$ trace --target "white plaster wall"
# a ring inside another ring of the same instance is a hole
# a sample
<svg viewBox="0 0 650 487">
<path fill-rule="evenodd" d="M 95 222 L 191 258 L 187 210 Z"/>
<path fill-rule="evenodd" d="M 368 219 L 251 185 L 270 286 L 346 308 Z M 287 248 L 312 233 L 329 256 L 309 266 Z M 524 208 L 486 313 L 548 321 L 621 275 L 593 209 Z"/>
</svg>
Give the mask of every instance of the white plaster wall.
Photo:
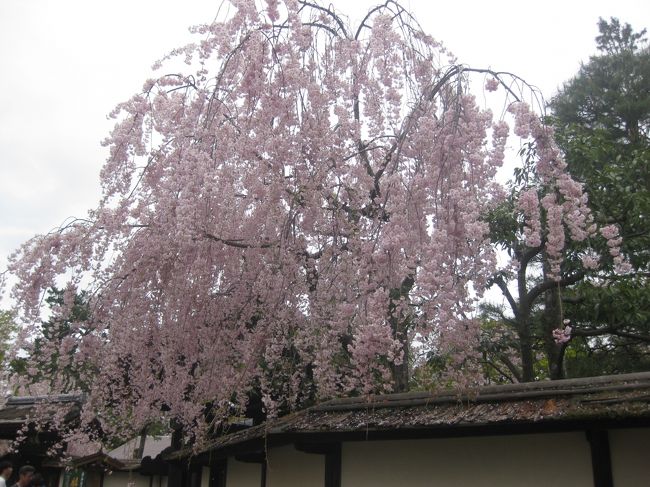
<svg viewBox="0 0 650 487">
<path fill-rule="evenodd" d="M 129 472 L 115 471 L 109 474 L 105 474 L 104 479 L 104 487 L 126 487 L 130 481 L 134 482 L 133 487 L 149 487 L 149 476 L 143 476 L 136 472 L 131 473 L 129 477 Z M 167 487 L 167 476 L 154 476 L 153 480 L 152 487 Z M 63 487 L 63 479 L 64 475 L 62 470 L 57 487 Z"/>
<path fill-rule="evenodd" d="M 325 462 L 324 455 L 300 452 L 291 445 L 272 449 L 268 452 L 267 465 L 267 487 L 323 487 L 324 483 Z"/>
<path fill-rule="evenodd" d="M 435 487 L 451 486 L 494 487 L 524 486 L 529 487 L 550 487 L 554 486 L 593 487 L 590 450 L 584 432 L 547 434 L 393 441 L 345 442 L 342 447 L 342 487 L 380 487 L 384 486 Z"/>
<path fill-rule="evenodd" d="M 250 463 L 240 462 L 232 458 L 228 458 L 227 465 L 227 470 L 226 487 L 260 487 L 261 481 L 261 465 L 256 463 Z"/>
<path fill-rule="evenodd" d="M 165 475 L 154 475 L 152 480 L 151 487 L 167 487 L 167 476 Z M 140 476 L 145 479 L 147 484 L 147 487 L 149 487 L 149 476 Z"/>
<path fill-rule="evenodd" d="M 209 487 L 210 475 L 210 468 L 208 467 L 202 467 L 201 476 L 201 487 Z"/>
<path fill-rule="evenodd" d="M 167 487 L 167 476 L 165 475 L 154 475 L 153 478 L 152 487 Z M 148 477 L 145 477 L 147 480 L 148 482 Z"/>
<path fill-rule="evenodd" d="M 650 428 L 609 430 L 610 451 L 612 463 L 612 470 L 614 485 L 617 487 L 636 487 L 650 484 Z"/>
<path fill-rule="evenodd" d="M 106 487 L 149 487 L 149 476 L 145 476 L 141 475 L 137 472 L 128 473 L 130 472 L 113 471 L 110 475 L 105 475 L 103 486 Z M 153 487 L 157 487 L 158 485 L 155 478 L 154 480 Z"/>
</svg>

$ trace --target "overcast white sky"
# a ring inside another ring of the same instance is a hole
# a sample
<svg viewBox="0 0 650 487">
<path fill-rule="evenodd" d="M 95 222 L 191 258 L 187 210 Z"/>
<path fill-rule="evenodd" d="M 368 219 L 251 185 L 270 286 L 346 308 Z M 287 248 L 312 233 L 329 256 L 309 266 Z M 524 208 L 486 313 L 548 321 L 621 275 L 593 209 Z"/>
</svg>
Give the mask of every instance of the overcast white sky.
<svg viewBox="0 0 650 487">
<path fill-rule="evenodd" d="M 106 154 L 100 143 L 112 126 L 105 116 L 118 103 L 138 91 L 149 74 L 152 63 L 171 49 L 192 40 L 187 30 L 188 25 L 212 21 L 221 0 L 123 0 L 99 1 L 77 0 L 0 0 L 0 269 L 5 268 L 7 256 L 23 241 L 35 234 L 48 231 L 70 216 L 84 216 L 99 198 L 98 174 Z M 491 0 L 439 1 L 411 0 L 401 2 L 411 9 L 426 31 L 445 44 L 465 64 L 514 72 L 541 88 L 548 99 L 560 83 L 574 74 L 580 62 L 595 52 L 596 23 L 599 17 L 615 16 L 639 29 L 650 26 L 650 2 L 643 0 L 548 1 L 543 2 Z M 379 2 L 365 0 L 336 0 L 334 4 L 353 18 Z"/>
</svg>

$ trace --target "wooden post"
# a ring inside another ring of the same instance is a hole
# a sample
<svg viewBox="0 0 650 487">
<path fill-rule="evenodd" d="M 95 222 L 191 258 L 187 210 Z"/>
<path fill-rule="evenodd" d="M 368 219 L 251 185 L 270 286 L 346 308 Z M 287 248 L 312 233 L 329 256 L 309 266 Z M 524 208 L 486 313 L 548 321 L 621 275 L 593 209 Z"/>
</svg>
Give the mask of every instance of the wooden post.
<svg viewBox="0 0 650 487">
<path fill-rule="evenodd" d="M 211 457 L 209 464 L 210 474 L 209 487 L 226 487 L 227 475 L 227 459 L 222 459 L 216 460 Z"/>
<path fill-rule="evenodd" d="M 179 465 L 175 463 L 170 463 L 168 469 L 168 482 L 167 487 L 183 487 L 183 468 Z"/>
<path fill-rule="evenodd" d="M 341 487 L 341 444 L 337 442 L 325 455 L 325 483 L 324 487 Z"/>
<path fill-rule="evenodd" d="M 613 481 L 609 441 L 607 430 L 587 430 L 586 435 L 590 445 L 593 477 L 594 483 L 594 487 L 613 487 Z"/>
<path fill-rule="evenodd" d="M 265 462 L 261 464 L 261 480 L 260 487 L 266 487 L 267 467 L 267 463 L 265 460 Z"/>
</svg>

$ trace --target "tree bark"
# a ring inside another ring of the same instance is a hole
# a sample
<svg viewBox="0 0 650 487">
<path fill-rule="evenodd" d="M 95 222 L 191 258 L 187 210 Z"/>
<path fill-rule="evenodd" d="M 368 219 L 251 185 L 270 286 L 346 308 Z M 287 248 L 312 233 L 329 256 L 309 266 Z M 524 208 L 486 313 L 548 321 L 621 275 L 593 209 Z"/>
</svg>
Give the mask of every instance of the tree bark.
<svg viewBox="0 0 650 487">
<path fill-rule="evenodd" d="M 542 320 L 545 352 L 547 357 L 548 365 L 548 371 L 550 379 L 555 380 L 565 378 L 563 363 L 564 353 L 565 348 L 564 344 L 556 343 L 552 333 L 554 329 L 563 327 L 560 299 L 560 290 L 558 286 L 547 291 L 544 296 L 545 304 Z"/>
<path fill-rule="evenodd" d="M 530 382 L 535 380 L 534 365 L 534 358 L 530 318 L 531 318 L 532 304 L 527 287 L 526 273 L 528 260 L 521 263 L 518 273 L 517 280 L 519 300 L 519 305 L 515 314 L 517 324 L 520 348 L 522 372 L 522 382 Z"/>
<path fill-rule="evenodd" d="M 400 288 L 395 288 L 390 290 L 389 320 L 392 330 L 393 338 L 401 344 L 403 358 L 400 364 L 391 364 L 391 369 L 394 392 L 403 392 L 408 390 L 410 377 L 409 363 L 410 353 L 410 347 L 408 334 L 411 317 L 400 310 L 399 306 L 401 301 L 409 299 L 409 294 L 414 284 L 414 280 L 413 276 L 407 276 L 402 282 Z"/>
<path fill-rule="evenodd" d="M 518 332 L 522 370 L 521 377 L 522 382 L 530 382 L 535 380 L 534 365 L 534 358 L 532 338 L 530 327 L 530 311 L 528 311 L 525 316 L 521 316 L 518 320 Z"/>
</svg>

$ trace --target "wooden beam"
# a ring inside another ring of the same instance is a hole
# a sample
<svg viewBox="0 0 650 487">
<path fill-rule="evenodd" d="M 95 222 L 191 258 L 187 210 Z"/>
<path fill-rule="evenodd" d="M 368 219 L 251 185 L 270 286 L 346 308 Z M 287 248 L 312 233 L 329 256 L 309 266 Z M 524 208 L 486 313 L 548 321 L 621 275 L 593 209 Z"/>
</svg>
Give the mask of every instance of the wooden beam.
<svg viewBox="0 0 650 487">
<path fill-rule="evenodd" d="M 594 487 L 613 487 L 613 479 L 612 472 L 610 448 L 607 430 L 597 429 L 586 430 L 586 435 L 590 445 Z"/>
<path fill-rule="evenodd" d="M 296 450 L 309 454 L 319 454 L 324 455 L 331 451 L 338 444 L 330 442 L 310 442 L 297 442 L 293 444 Z"/>
<path fill-rule="evenodd" d="M 183 470 L 181 466 L 175 463 L 169 463 L 168 468 L 168 487 L 183 487 Z"/>
<path fill-rule="evenodd" d="M 235 455 L 235 459 L 240 462 L 251 463 L 255 463 L 266 464 L 266 455 L 264 451 L 256 451 L 254 452 L 246 453 Z"/>
</svg>

